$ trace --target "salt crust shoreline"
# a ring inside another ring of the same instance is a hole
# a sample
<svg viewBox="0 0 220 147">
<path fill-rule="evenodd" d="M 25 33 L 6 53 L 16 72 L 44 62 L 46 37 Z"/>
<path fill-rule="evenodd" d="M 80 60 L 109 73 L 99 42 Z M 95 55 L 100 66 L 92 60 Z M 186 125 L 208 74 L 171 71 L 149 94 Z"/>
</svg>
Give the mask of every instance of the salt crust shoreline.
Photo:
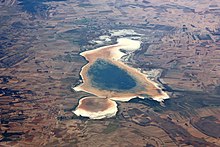
<svg viewBox="0 0 220 147">
<path fill-rule="evenodd" d="M 132 52 L 140 48 L 141 41 L 133 40 L 126 38 L 121 38 L 117 40 L 118 43 L 113 45 L 105 46 L 92 50 L 87 51 L 80 53 L 80 55 L 85 57 L 88 62 L 89 60 L 89 55 L 92 55 L 108 49 L 109 51 L 110 56 L 113 62 L 123 67 L 127 67 L 127 65 L 121 61 L 119 60 L 126 54 L 120 51 L 120 49 L 123 49 L 129 52 Z M 92 119 L 101 119 L 106 117 L 110 117 L 114 116 L 117 112 L 117 105 L 115 102 L 116 106 L 116 109 L 112 107 L 112 108 L 106 110 L 101 112 L 91 112 L 81 109 L 77 109 L 73 111 L 76 115 L 88 117 Z M 156 88 L 160 90 L 161 90 L 161 91 L 160 95 L 151 96 L 152 99 L 161 102 L 164 100 L 169 98 L 168 94 L 163 91 L 162 91 L 157 83 L 148 79 L 146 75 L 142 73 L 137 69 L 130 67 L 129 68 L 133 70 L 133 72 L 137 73 L 145 78 L 144 80 L 145 80 L 150 83 Z M 118 96 L 112 97 L 107 97 L 110 99 L 116 101 L 128 101 L 136 97 L 144 99 L 145 97 L 139 95 L 133 94 L 132 94 L 125 96 L 121 96 L 123 97 Z M 79 86 L 72 88 L 76 91 L 83 91 L 94 94 L 98 97 L 105 97 L 105 95 L 99 94 L 95 94 L 90 91 L 90 88 L 85 88 L 83 87 L 85 83 L 81 83 Z M 83 81 L 84 82 L 87 80 L 85 75 L 82 74 L 87 67 L 88 69 L 89 63 L 87 63 L 82 69 L 80 73 L 81 76 Z M 81 99 L 78 104 L 81 105 Z"/>
<path fill-rule="evenodd" d="M 109 118 L 115 116 L 118 110 L 117 105 L 117 103 L 116 102 L 109 99 L 108 100 L 110 103 L 111 101 L 111 107 L 108 108 L 103 111 L 94 112 L 88 111 L 85 110 L 80 108 L 80 105 L 82 105 L 82 101 L 87 98 L 82 98 L 84 99 L 80 99 L 77 109 L 74 111 L 72 112 L 74 113 L 78 116 L 89 117 L 91 119 L 98 119 Z M 90 99 L 92 99 L 91 97 Z"/>
<path fill-rule="evenodd" d="M 140 47 L 141 42 L 136 40 L 132 40 L 125 38 L 120 38 L 119 40 L 118 38 L 118 43 L 114 45 L 111 45 L 102 47 L 92 50 L 87 51 L 80 53 L 80 55 L 85 57 L 86 55 L 93 54 L 101 50 L 103 50 L 107 48 L 113 47 L 115 48 L 114 50 L 111 50 L 111 54 L 113 59 L 117 61 L 118 60 L 120 60 L 122 56 L 127 55 L 119 50 L 122 49 L 129 51 L 133 51 L 139 49 Z M 152 99 L 157 101 L 160 102 L 164 100 L 169 98 L 168 94 L 163 91 L 162 90 L 162 94 L 158 96 L 152 97 L 151 97 Z M 124 97 L 120 97 L 120 99 L 117 97 L 113 97 L 109 99 L 120 101 L 128 101 L 136 97 L 143 98 L 145 98 L 140 96 L 135 95 L 133 96 Z M 144 75 L 147 81 L 154 85 L 156 88 L 160 89 L 159 85 L 156 83 L 147 78 L 147 76 L 139 71 L 138 69 L 134 69 L 140 74 Z M 80 87 L 83 83 L 80 85 L 73 88 L 76 91 L 84 91 L 90 93 L 90 91 L 89 91 Z M 82 68 L 82 69 L 80 73 L 81 76 L 83 81 L 85 81 L 85 76 L 81 74 L 83 70 L 86 65 Z M 119 48 L 117 48 L 114 47 L 118 47 Z"/>
</svg>

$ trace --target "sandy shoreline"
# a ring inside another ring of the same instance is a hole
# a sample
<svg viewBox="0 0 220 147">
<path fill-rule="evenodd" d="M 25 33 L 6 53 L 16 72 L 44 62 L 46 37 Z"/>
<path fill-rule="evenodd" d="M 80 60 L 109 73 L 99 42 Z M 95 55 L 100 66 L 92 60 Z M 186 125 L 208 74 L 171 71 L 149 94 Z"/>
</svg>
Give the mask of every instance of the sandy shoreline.
<svg viewBox="0 0 220 147">
<path fill-rule="evenodd" d="M 92 98 L 88 99 L 92 102 L 97 100 L 94 99 L 100 98 L 98 99 L 104 98 L 108 99 L 111 106 L 102 111 L 95 112 L 95 110 L 91 109 L 87 109 L 81 106 L 85 106 L 84 101 L 86 98 L 80 100 L 77 109 L 73 111 L 76 115 L 81 116 L 88 117 L 92 119 L 99 119 L 111 117 L 117 114 L 117 105 L 115 101 L 128 101 L 136 97 L 144 99 L 146 96 L 160 102 L 164 100 L 169 98 L 168 94 L 161 90 L 157 83 L 148 79 L 146 75 L 140 72 L 139 70 L 129 66 L 121 61 L 121 58 L 126 54 L 120 51 L 120 49 L 127 50 L 125 51 L 131 52 L 136 50 L 140 48 L 141 41 L 132 40 L 124 38 L 119 39 L 117 44 L 101 47 L 97 49 L 86 51 L 79 54 L 84 57 L 89 62 L 82 67 L 80 74 L 83 81 L 83 83 L 73 88 L 76 91 L 84 91 L 93 94 L 98 97 L 93 99 Z M 130 75 L 136 79 L 137 85 L 133 88 L 128 90 L 117 92 L 115 91 L 101 90 L 92 86 L 90 79 L 87 77 L 87 73 L 91 65 L 98 59 L 106 60 L 111 63 L 126 71 Z M 98 108 L 100 104 L 97 103 Z"/>
<path fill-rule="evenodd" d="M 128 51 L 133 51 L 139 48 L 140 47 L 140 43 L 141 42 L 128 39 L 127 39 L 121 38 L 123 39 L 119 39 L 117 44 L 101 47 L 96 49 L 83 52 L 80 55 L 84 56 L 88 62 L 82 69 L 80 73 L 81 77 L 82 77 L 83 83 L 79 86 L 72 88 L 76 91 L 83 91 L 94 94 L 95 95 L 99 97 L 107 97 L 113 100 L 122 101 L 128 101 L 135 97 L 137 97 L 144 98 L 140 95 L 146 94 L 153 99 L 158 101 L 162 101 L 170 97 L 158 87 L 158 84 L 154 82 L 147 78 L 147 76 L 139 71 L 139 70 L 134 68 L 127 65 L 121 61 L 120 62 L 121 57 L 125 55 L 125 53 L 120 52 L 120 49 L 124 49 Z M 138 88 L 134 89 L 134 91 L 137 90 L 135 94 L 133 93 L 134 92 L 130 93 L 128 91 L 117 93 L 111 91 L 111 92 L 104 90 L 100 90 L 93 87 L 90 83 L 89 77 L 88 79 L 86 75 L 86 74 L 89 68 L 97 59 L 106 59 L 121 68 L 127 71 L 130 75 L 134 75 L 137 80 L 138 78 L 138 81 L 140 85 L 145 87 L 144 90 L 138 90 Z"/>
<path fill-rule="evenodd" d="M 109 99 L 103 98 L 99 98 L 95 97 L 97 98 L 86 98 L 80 99 L 79 103 L 77 107 L 73 112 L 74 113 L 78 116 L 89 117 L 91 119 L 96 119 L 109 118 L 115 116 L 118 110 L 117 108 L 117 104 L 116 102 Z M 85 102 L 83 101 L 88 101 L 90 102 Z M 100 100 L 101 102 L 101 103 L 99 102 Z"/>
</svg>

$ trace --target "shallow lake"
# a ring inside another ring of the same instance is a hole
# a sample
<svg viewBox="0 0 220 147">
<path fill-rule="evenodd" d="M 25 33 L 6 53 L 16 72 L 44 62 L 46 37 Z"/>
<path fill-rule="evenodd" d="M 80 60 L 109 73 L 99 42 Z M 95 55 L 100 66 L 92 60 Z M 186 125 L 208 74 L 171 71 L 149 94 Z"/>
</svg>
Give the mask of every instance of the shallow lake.
<svg viewBox="0 0 220 147">
<path fill-rule="evenodd" d="M 124 70 L 113 64 L 105 60 L 101 59 L 100 59 L 96 61 L 95 62 L 89 69 L 87 74 L 91 81 L 92 86 L 102 90 L 121 91 L 128 90 L 134 88 L 137 84 L 136 85 L 136 80 Z"/>
</svg>

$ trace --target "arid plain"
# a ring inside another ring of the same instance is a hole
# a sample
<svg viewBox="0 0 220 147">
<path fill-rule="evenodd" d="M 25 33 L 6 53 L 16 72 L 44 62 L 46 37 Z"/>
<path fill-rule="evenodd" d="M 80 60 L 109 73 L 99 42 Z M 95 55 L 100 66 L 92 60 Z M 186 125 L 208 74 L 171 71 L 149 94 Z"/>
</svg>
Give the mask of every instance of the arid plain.
<svg viewBox="0 0 220 147">
<path fill-rule="evenodd" d="M 130 0 L 126 1 L 122 0 L 87 0 L 83 1 L 67 0 L 38 2 L 25 0 L 0 1 L 0 122 L 0 146 L 77 146 L 81 147 L 92 146 L 107 146 L 118 146 L 122 147 L 129 146 L 169 146 L 220 146 L 220 71 L 220 4 L 218 0 L 167 0 Z M 81 84 L 80 70 L 88 62 L 79 54 L 85 51 L 104 46 L 115 44 L 117 38 L 128 37 L 142 42 L 141 47 L 123 58 L 123 63 L 139 70 L 153 81 L 161 85 L 170 98 L 160 103 L 149 98 L 143 99 L 133 99 L 128 102 L 117 102 L 118 112 L 115 117 L 98 120 L 93 120 L 76 116 L 73 112 L 77 106 L 80 99 L 87 97 L 94 97 L 94 95 L 84 92 L 77 92 L 72 89 Z M 29 8 L 29 4 L 36 5 L 31 12 Z"/>
</svg>

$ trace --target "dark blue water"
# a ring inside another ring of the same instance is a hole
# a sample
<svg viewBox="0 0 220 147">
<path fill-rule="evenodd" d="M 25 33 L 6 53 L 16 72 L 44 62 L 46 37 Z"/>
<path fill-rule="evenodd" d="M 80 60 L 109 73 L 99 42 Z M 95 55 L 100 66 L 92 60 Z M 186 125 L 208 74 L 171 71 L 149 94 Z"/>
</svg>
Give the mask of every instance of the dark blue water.
<svg viewBox="0 0 220 147">
<path fill-rule="evenodd" d="M 91 80 L 92 86 L 93 86 L 99 89 L 106 90 L 119 91 L 128 90 L 134 88 L 136 85 L 136 80 L 124 70 L 115 65 L 104 60 L 100 60 L 102 59 L 98 60 L 92 65 L 88 71 L 88 76 Z"/>
</svg>

